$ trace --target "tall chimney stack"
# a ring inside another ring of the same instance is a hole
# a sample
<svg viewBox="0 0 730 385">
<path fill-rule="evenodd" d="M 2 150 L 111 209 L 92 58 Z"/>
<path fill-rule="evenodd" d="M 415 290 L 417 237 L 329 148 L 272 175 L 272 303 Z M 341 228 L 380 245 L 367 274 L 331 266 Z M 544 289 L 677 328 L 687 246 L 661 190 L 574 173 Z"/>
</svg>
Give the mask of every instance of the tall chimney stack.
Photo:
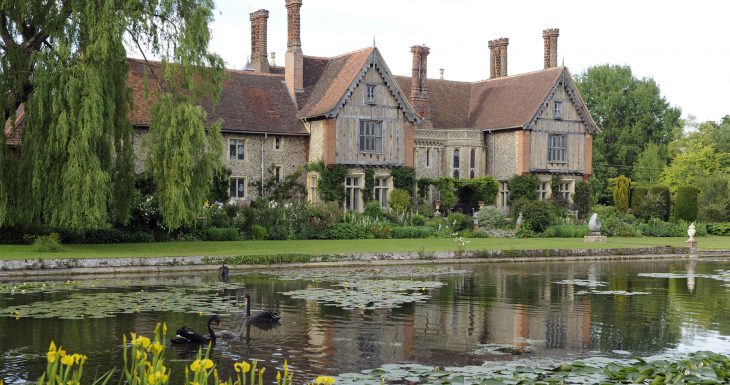
<svg viewBox="0 0 730 385">
<path fill-rule="evenodd" d="M 555 28 L 550 29 L 543 30 L 544 48 L 544 69 L 552 68 L 557 67 L 557 47 L 558 43 L 559 29 Z"/>
<path fill-rule="evenodd" d="M 427 57 L 430 52 L 429 46 L 421 45 L 415 45 L 410 48 L 413 55 L 412 66 L 412 75 L 410 101 L 415 111 L 421 119 L 417 125 L 417 128 L 432 128 L 431 115 L 431 101 L 427 81 Z"/>
<path fill-rule="evenodd" d="M 507 47 L 509 43 L 509 38 L 500 38 L 487 42 L 490 50 L 490 79 L 498 78 L 507 76 Z"/>
<path fill-rule="evenodd" d="M 287 23 L 288 27 L 287 34 L 288 38 L 285 59 L 285 82 L 292 98 L 296 101 L 296 92 L 303 92 L 303 52 L 301 47 L 300 26 L 300 9 L 302 5 L 302 0 L 285 0 L 285 4 L 287 9 Z"/>
<path fill-rule="evenodd" d="M 251 65 L 257 73 L 269 73 L 269 64 L 267 56 L 267 21 L 269 13 L 266 9 L 261 9 L 250 14 L 252 38 L 251 57 Z"/>
</svg>

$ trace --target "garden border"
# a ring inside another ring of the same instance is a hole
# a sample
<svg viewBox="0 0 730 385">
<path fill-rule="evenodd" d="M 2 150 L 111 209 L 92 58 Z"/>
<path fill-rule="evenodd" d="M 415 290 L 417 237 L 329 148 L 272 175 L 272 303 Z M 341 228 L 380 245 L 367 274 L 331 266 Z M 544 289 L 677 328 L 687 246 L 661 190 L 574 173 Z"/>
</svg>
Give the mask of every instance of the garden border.
<svg viewBox="0 0 730 385">
<path fill-rule="evenodd" d="M 627 260 L 682 258 L 705 256 L 730 257 L 730 250 L 708 250 L 689 255 L 689 248 L 681 247 L 660 246 L 656 247 L 630 248 L 580 249 L 486 250 L 431 252 L 355 253 L 346 254 L 308 255 L 287 254 L 260 256 L 200 256 L 166 257 L 84 258 L 53 259 L 0 260 L 0 270 L 3 277 L 61 275 L 136 273 L 182 272 L 189 271 L 213 271 L 218 269 L 222 263 L 229 265 L 231 270 L 248 270 L 268 268 L 317 267 L 341 267 L 375 265 L 405 265 L 447 263 L 522 262 L 541 261 Z M 248 263 L 253 258 L 259 258 L 268 263 L 256 264 Z"/>
</svg>

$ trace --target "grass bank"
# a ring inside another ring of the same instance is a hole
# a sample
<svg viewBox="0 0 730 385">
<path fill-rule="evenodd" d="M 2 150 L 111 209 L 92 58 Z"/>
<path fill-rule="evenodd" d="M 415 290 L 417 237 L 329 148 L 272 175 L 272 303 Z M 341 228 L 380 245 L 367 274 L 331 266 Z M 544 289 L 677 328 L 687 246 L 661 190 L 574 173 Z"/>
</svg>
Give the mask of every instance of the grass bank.
<svg viewBox="0 0 730 385">
<path fill-rule="evenodd" d="M 100 244 L 62 245 L 62 252 L 39 252 L 29 245 L 0 245 L 0 259 L 99 258 L 138 257 L 226 256 L 247 255 L 311 254 L 316 255 L 347 253 L 427 252 L 454 251 L 460 249 L 455 239 L 379 239 L 357 240 L 301 240 L 267 241 L 201 242 L 173 242 L 134 244 Z M 542 238 L 520 239 L 490 238 L 471 239 L 463 250 L 516 250 L 541 249 L 629 248 L 663 246 L 683 247 L 686 238 L 663 238 L 641 237 L 639 238 L 609 238 L 608 243 L 585 243 L 579 238 Z M 698 239 L 700 250 L 730 250 L 730 237 L 709 236 Z"/>
</svg>

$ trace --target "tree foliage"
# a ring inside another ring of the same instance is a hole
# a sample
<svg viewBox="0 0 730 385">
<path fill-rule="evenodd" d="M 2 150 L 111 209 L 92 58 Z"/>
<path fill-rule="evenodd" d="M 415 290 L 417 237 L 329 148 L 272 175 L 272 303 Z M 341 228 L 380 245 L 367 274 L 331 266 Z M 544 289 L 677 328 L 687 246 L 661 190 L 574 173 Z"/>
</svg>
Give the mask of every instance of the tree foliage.
<svg viewBox="0 0 730 385">
<path fill-rule="evenodd" d="M 537 175 L 531 174 L 526 175 L 514 175 L 508 182 L 509 196 L 510 202 L 515 202 L 522 199 L 533 200 L 537 200 L 538 198 L 537 189 L 539 185 L 540 181 Z"/>
<path fill-rule="evenodd" d="M 575 192 L 573 197 L 575 210 L 578 210 L 578 213 L 581 219 L 589 212 L 592 201 L 592 190 L 591 185 L 588 181 L 576 181 L 575 188 Z"/>
<path fill-rule="evenodd" d="M 674 213 L 674 217 L 679 220 L 684 220 L 690 222 L 697 220 L 698 208 L 698 197 L 697 190 L 691 186 L 679 186 L 675 196 Z"/>
<path fill-rule="evenodd" d="M 640 183 L 650 184 L 655 183 L 658 181 L 663 170 L 666 165 L 666 158 L 661 155 L 659 146 L 651 142 L 646 144 L 645 148 L 639 155 L 633 166 L 633 180 Z"/>
<path fill-rule="evenodd" d="M 650 78 L 636 78 L 629 66 L 612 65 L 606 64 L 588 68 L 585 72 L 577 76 L 577 84 L 589 110 L 601 130 L 593 139 L 593 173 L 603 184 L 610 178 L 629 173 L 648 143 L 655 143 L 660 149 L 660 153 L 665 152 L 668 144 L 671 140 L 674 129 L 679 126 L 681 113 L 679 108 L 671 107 L 664 97 L 655 81 Z"/>
<path fill-rule="evenodd" d="M 610 179 L 614 204 L 615 208 L 620 212 L 626 212 L 629 206 L 629 200 L 631 181 L 628 177 L 621 175 L 618 177 Z"/>
<path fill-rule="evenodd" d="M 210 125 L 199 104 L 204 96 L 214 103 L 222 73 L 222 59 L 206 52 L 210 36 L 208 25 L 212 18 L 213 0 L 142 0 L 118 1 L 61 0 L 57 1 L 34 0 L 20 1 L 0 0 L 0 108 L 5 123 L 23 106 L 25 110 L 20 159 L 16 162 L 0 159 L 0 169 L 19 171 L 4 174 L 0 194 L 0 224 L 11 222 L 18 224 L 44 223 L 56 227 L 82 229 L 106 227 L 111 222 L 126 223 L 129 217 L 134 184 L 132 130 L 129 120 L 131 94 L 126 84 L 128 70 L 126 45 L 161 58 L 160 71 L 149 79 L 148 103 L 152 105 L 151 134 L 158 140 L 153 143 L 151 166 L 166 222 L 173 227 L 192 217 L 191 213 L 207 196 L 216 148 L 213 140 L 221 140 L 215 125 Z M 4 193 L 12 184 L 14 200 L 6 201 Z M 193 181 L 204 184 L 184 192 Z M 176 149 L 162 149 L 171 144 L 181 145 Z M 162 164 L 172 167 L 169 171 L 161 171 Z M 12 216 L 5 215 L 12 206 Z"/>
</svg>

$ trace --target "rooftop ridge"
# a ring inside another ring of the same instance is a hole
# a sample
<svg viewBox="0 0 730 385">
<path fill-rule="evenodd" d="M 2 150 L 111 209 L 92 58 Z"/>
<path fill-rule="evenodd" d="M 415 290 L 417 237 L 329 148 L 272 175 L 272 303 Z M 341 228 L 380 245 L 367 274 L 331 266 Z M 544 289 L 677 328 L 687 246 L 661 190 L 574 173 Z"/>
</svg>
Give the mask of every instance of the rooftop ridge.
<svg viewBox="0 0 730 385">
<path fill-rule="evenodd" d="M 535 74 L 559 70 L 562 72 L 562 70 L 567 67 L 560 66 L 556 66 L 558 67 L 554 67 L 543 69 L 512 75 L 505 76 L 497 78 L 484 79 L 470 82 L 468 83 L 475 84 L 503 80 L 517 78 L 523 76 L 533 75 Z"/>
</svg>

